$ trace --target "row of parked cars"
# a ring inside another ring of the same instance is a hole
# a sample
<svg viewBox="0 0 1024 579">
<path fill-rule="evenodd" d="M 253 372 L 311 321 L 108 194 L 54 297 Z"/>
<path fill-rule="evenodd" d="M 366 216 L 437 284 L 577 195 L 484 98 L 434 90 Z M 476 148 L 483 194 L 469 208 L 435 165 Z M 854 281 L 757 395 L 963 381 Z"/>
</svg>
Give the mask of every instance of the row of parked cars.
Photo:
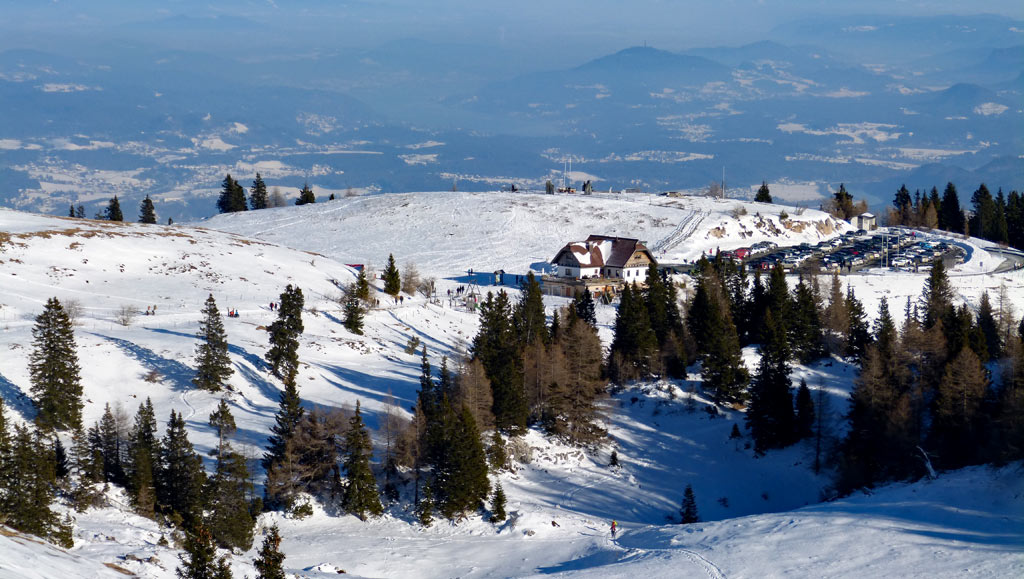
<svg viewBox="0 0 1024 579">
<path fill-rule="evenodd" d="M 750 269 L 770 270 L 779 262 L 788 271 L 806 267 L 815 267 L 823 271 L 851 270 L 876 263 L 897 268 L 914 268 L 923 263 L 927 263 L 951 251 L 962 251 L 957 246 L 942 242 L 928 241 L 918 238 L 914 232 L 898 231 L 894 229 L 870 233 L 864 230 L 849 232 L 835 238 L 814 244 L 804 243 L 797 246 L 780 248 L 772 242 L 761 242 L 750 247 L 722 253 L 723 257 L 744 261 Z"/>
</svg>

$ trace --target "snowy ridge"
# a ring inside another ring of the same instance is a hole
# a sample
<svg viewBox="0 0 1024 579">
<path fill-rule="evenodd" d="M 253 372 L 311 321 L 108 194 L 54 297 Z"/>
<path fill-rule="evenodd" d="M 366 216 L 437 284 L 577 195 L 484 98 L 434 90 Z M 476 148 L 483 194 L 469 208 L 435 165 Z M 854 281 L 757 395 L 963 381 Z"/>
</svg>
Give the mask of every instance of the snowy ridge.
<svg viewBox="0 0 1024 579">
<path fill-rule="evenodd" d="M 274 318 L 268 307 L 289 282 L 302 288 L 306 298 L 298 383 L 305 406 L 341 407 L 361 401 L 369 427 L 375 427 L 388 392 L 407 411 L 418 389 L 419 357 L 403 352 L 410 336 L 421 338 L 434 365 L 464 349 L 478 328 L 476 314 L 413 296 L 396 305 L 379 293 L 380 307 L 366 314 L 364 337 L 345 332 L 335 298 L 355 274 L 345 263 L 382 264 L 368 257 L 394 252 L 401 267 L 410 258 L 428 275 L 437 275 L 440 294 L 462 282 L 463 265 L 490 264 L 511 271 L 551 257 L 572 235 L 598 231 L 642 238 L 645 231 L 669 235 L 679 223 L 680 211 L 709 213 L 690 238 L 703 244 L 752 243 L 757 221 L 776 223 L 754 203 L 736 219 L 732 201 L 657 199 L 660 205 L 569 197 L 431 193 L 370 197 L 218 217 L 204 225 L 253 228 L 262 241 L 206 228 L 116 224 L 0 211 L 0 393 L 14 422 L 32 419 L 27 363 L 33 320 L 50 295 L 81 306 L 76 336 L 82 366 L 86 424 L 98 419 L 106 402 L 131 414 L 146 397 L 152 397 L 161 432 L 171 409 L 184 413 L 192 442 L 207 459 L 217 440 L 206 419 L 224 396 L 240 429 L 232 443 L 244 452 L 260 454 L 277 408 L 280 385 L 265 369 L 266 327 Z M 815 504 L 827 492 L 828 478 L 811 473 L 812 450 L 801 444 L 757 459 L 743 441 L 728 439 L 732 426 L 743 421 L 743 413 L 725 409 L 712 417 L 703 398 L 689 391 L 699 377 L 687 381 L 638 384 L 609 399 L 604 420 L 622 467 L 608 467 L 609 444 L 589 453 L 530 433 L 524 439 L 534 459 L 501 476 L 512 520 L 496 528 L 481 517 L 420 528 L 406 504 L 393 506 L 384 517 L 365 522 L 315 507 L 313 517 L 298 521 L 273 512 L 262 516 L 256 531 L 280 524 L 288 573 L 307 578 L 337 577 L 339 569 L 356 577 L 619 576 L 958 576 L 996 577 L 1021 573 L 1021 465 L 943 474 L 937 481 L 891 487 L 835 503 Z M 0 537 L 0 577 L 106 577 L 109 562 L 147 579 L 172 579 L 179 551 L 157 544 L 166 529 L 127 511 L 124 495 L 112 489 L 107 507 L 76 515 L 75 546 L 67 555 L 51 547 Z M 233 367 L 232 392 L 216 394 L 194 390 L 190 384 L 200 307 L 211 292 L 222 310 L 237 309 L 241 317 L 225 319 Z M 829 398 L 834 416 L 842 414 L 855 369 L 834 359 L 793 371 Z M 922 275 L 855 277 L 859 296 L 919 294 Z M 1024 298 L 1024 271 L 998 276 L 981 273 L 952 282 L 964 294 L 1005 281 L 1018 307 Z M 668 525 L 677 512 L 684 485 L 693 485 L 704 524 Z M 156 316 L 139 315 L 127 326 L 115 321 L 125 305 L 157 306 Z M 252 576 L 252 552 L 231 556 L 235 577 Z M 609 339 L 615 308 L 597 305 L 602 339 Z M 562 231 L 551 232 L 560 212 L 583 208 Z M 816 227 L 780 233 L 797 239 L 821 235 Z M 613 541 L 607 527 L 614 518 L 623 532 Z M 757 355 L 749 348 L 743 355 L 749 368 Z M 411 235 L 395 235 L 408 218 Z M 549 311 L 566 300 L 548 297 Z M 678 251 L 703 251 L 685 242 Z"/>
</svg>

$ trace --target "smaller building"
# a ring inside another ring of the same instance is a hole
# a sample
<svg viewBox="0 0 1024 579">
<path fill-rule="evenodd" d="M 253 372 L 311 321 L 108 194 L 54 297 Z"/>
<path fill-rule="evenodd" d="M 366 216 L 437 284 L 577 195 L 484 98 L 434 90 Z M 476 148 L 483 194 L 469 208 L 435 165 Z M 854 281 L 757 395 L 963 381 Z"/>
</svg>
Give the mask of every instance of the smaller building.
<svg viewBox="0 0 1024 579">
<path fill-rule="evenodd" d="M 595 295 L 614 294 L 626 283 L 645 283 L 649 265 L 656 262 L 647 247 L 637 239 L 596 235 L 591 235 L 584 241 L 567 243 L 556 255 L 551 262 L 555 269 L 554 274 L 544 278 L 545 294 L 570 297 L 588 288 Z"/>
<path fill-rule="evenodd" d="M 877 229 L 876 219 L 874 215 L 870 213 L 863 213 L 854 217 L 850 221 L 851 224 L 858 229 L 869 231 Z"/>
</svg>

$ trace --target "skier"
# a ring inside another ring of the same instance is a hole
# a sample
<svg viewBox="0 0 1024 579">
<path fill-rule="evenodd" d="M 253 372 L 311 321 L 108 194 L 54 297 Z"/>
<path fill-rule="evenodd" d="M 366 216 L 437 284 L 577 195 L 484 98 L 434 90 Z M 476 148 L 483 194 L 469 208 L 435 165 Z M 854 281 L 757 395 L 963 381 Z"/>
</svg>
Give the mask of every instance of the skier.
<svg viewBox="0 0 1024 579">
<path fill-rule="evenodd" d="M 613 539 L 616 537 L 617 527 L 617 522 L 613 520 L 611 524 L 610 531 L 611 529 L 611 535 Z"/>
</svg>

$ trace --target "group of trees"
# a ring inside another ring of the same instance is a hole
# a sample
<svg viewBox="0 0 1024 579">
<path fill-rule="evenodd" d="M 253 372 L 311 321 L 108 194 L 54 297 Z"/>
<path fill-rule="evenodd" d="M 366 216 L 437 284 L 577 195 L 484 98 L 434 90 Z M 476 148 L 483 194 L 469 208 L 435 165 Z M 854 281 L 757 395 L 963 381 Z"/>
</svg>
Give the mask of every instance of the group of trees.
<svg viewBox="0 0 1024 579">
<path fill-rule="evenodd" d="M 849 221 L 850 219 L 867 211 L 867 203 L 863 200 L 855 203 L 851 194 L 845 189 L 845 185 L 841 184 L 838 190 L 834 193 L 832 198 L 828 200 L 823 209 L 835 217 L 841 219 Z"/>
<path fill-rule="evenodd" d="M 287 203 L 282 193 L 276 188 L 268 193 L 267 187 L 260 174 L 257 173 L 251 187 L 247 198 L 245 188 L 238 183 L 230 174 L 226 175 L 222 183 L 221 192 L 216 203 L 219 213 L 227 213 L 287 206 Z M 295 201 L 295 205 L 303 205 L 317 202 L 315 195 L 307 183 L 300 189 L 299 196 Z"/>
<path fill-rule="evenodd" d="M 905 184 L 895 194 L 889 214 L 889 223 L 896 225 L 919 226 L 965 234 L 1000 243 L 1004 243 L 1019 249 L 1024 249 L 1024 198 L 1016 191 L 1012 191 L 1006 196 L 1000 188 L 995 198 L 984 183 L 971 195 L 971 212 L 966 212 L 961 206 L 956 186 L 951 182 L 946 185 L 941 197 L 937 188 L 933 187 L 930 192 L 915 191 L 912 196 Z"/>
<path fill-rule="evenodd" d="M 851 397 L 850 430 L 841 447 L 839 487 L 846 490 L 925 473 L 929 467 L 954 468 L 986 462 L 1002 462 L 1024 458 L 1024 324 L 1015 327 L 1005 294 L 999 298 L 996 309 L 985 292 L 974 314 L 966 304 L 954 307 L 948 278 L 940 261 L 931 271 L 919 302 L 908 302 L 899 330 L 884 299 Z M 993 380 L 992 372 L 1000 372 L 999 380 Z"/>
<path fill-rule="evenodd" d="M 124 218 L 117 195 L 110 199 L 106 207 L 95 215 L 95 219 L 123 222 Z M 157 220 L 154 204 L 148 193 L 140 204 L 140 214 L 137 222 L 147 224 L 155 224 Z M 85 218 L 85 213 L 84 206 L 80 204 L 76 207 L 74 204 L 70 204 L 68 216 L 74 218 Z M 172 224 L 172 220 L 168 219 L 168 224 Z"/>
</svg>

